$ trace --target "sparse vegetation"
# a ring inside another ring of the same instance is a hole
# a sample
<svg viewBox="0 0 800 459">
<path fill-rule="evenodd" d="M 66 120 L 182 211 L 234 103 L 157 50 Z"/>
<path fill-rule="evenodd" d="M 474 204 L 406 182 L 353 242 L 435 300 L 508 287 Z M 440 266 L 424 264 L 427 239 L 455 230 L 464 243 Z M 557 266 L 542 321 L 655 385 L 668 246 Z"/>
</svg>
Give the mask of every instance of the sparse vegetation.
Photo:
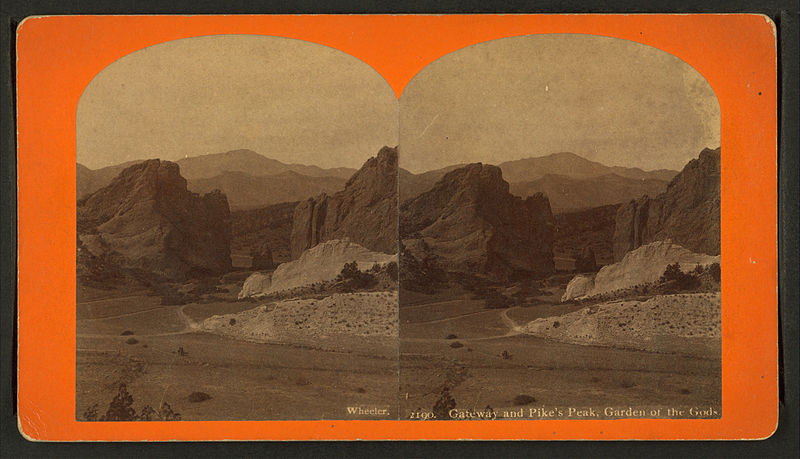
<svg viewBox="0 0 800 459">
<path fill-rule="evenodd" d="M 495 290 L 491 290 L 485 298 L 485 307 L 488 309 L 502 309 L 508 307 L 513 304 L 513 300 L 510 298 L 500 293 Z"/>
<path fill-rule="evenodd" d="M 167 402 L 162 402 L 158 411 L 154 410 L 150 405 L 145 405 L 138 415 L 132 405 L 134 401 L 133 396 L 128 392 L 126 384 L 120 384 L 117 395 L 111 401 L 104 415 L 98 417 L 98 411 L 99 407 L 96 403 L 87 408 L 83 414 L 83 420 L 88 421 L 177 421 L 182 419 L 180 413 L 175 413 Z"/>
<path fill-rule="evenodd" d="M 211 396 L 208 394 L 203 392 L 195 391 L 197 392 L 192 392 L 188 397 L 189 402 L 196 403 L 205 401 L 211 399 Z"/>
<path fill-rule="evenodd" d="M 536 401 L 535 397 L 525 394 L 522 394 L 515 396 L 513 400 L 512 401 L 513 405 L 517 406 L 521 406 L 530 404 L 536 402 Z"/>
<path fill-rule="evenodd" d="M 450 388 L 446 384 L 441 390 L 439 399 L 435 403 L 432 409 L 436 419 L 441 420 L 450 420 L 449 411 L 456 407 L 456 402 L 450 393 Z"/>
<path fill-rule="evenodd" d="M 447 277 L 436 256 L 425 251 L 427 247 L 423 240 L 420 244 L 425 255 L 420 258 L 414 256 L 404 245 L 401 240 L 400 245 L 400 266 L 399 277 L 402 288 L 411 291 L 431 294 L 446 285 Z"/>
<path fill-rule="evenodd" d="M 666 292 L 677 292 L 691 290 L 700 286 L 697 269 L 691 273 L 684 273 L 681 269 L 680 264 L 676 262 L 676 263 L 668 265 L 658 282 Z M 701 270 L 699 274 L 702 274 L 702 266 L 697 266 Z"/>
</svg>

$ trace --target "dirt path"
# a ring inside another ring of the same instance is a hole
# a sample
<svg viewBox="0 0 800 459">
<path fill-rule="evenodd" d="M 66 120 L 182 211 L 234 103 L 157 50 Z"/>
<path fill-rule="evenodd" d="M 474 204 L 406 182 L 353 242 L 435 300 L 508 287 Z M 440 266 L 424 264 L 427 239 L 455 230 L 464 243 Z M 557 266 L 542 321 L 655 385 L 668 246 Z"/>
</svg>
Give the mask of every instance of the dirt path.
<svg viewBox="0 0 800 459">
<path fill-rule="evenodd" d="M 471 316 L 481 314 L 486 314 L 492 312 L 491 310 L 480 310 L 448 317 L 440 319 L 436 319 L 427 321 L 411 322 L 405 322 L 406 324 L 411 325 L 439 323 L 460 319 Z"/>
<path fill-rule="evenodd" d="M 155 307 L 153 308 L 145 309 L 113 316 L 96 317 L 79 319 L 77 320 L 84 321 L 111 320 L 126 317 L 132 316 L 145 313 L 164 309 L 168 309 L 168 307 Z"/>
<path fill-rule="evenodd" d="M 495 335 L 483 337 L 465 338 L 460 338 L 459 341 L 469 342 L 476 341 L 482 341 L 505 338 L 523 334 L 525 334 L 522 328 L 512 319 L 508 317 L 507 312 L 512 309 L 518 308 L 517 306 L 499 311 L 500 317 L 504 324 L 509 328 L 508 332 L 502 335 Z M 446 343 L 454 341 L 452 339 L 440 338 L 405 338 L 401 337 L 400 340 L 408 342 L 442 342 Z M 419 322 L 413 323 L 433 323 L 446 321 L 480 313 L 487 313 L 492 311 L 479 311 L 449 318 L 425 322 Z"/>
<path fill-rule="evenodd" d="M 104 302 L 121 300 L 134 298 L 146 296 L 141 293 L 120 297 L 115 297 L 103 298 L 94 300 L 78 302 L 75 304 L 80 305 L 86 305 Z"/>
<path fill-rule="evenodd" d="M 518 325 L 515 321 L 508 316 L 508 312 L 513 309 L 517 309 L 519 307 L 515 306 L 510 308 L 503 310 L 500 314 L 501 319 L 506 326 L 509 327 L 509 331 L 505 336 L 512 336 L 518 334 L 523 333 L 522 327 Z"/>
<path fill-rule="evenodd" d="M 410 310 L 422 308 L 428 308 L 434 306 L 446 304 L 451 303 L 457 303 L 461 302 L 465 300 L 465 298 L 459 298 L 455 299 L 451 299 L 429 303 L 414 304 L 406 306 L 402 306 L 398 309 L 403 310 Z"/>
<path fill-rule="evenodd" d="M 136 334 L 136 337 L 158 337 L 179 335 L 196 332 L 200 330 L 200 324 L 191 319 L 183 310 L 190 305 L 186 304 L 177 308 L 175 312 L 184 325 L 183 329 L 171 332 L 167 332 L 146 334 Z M 175 306 L 168 306 L 166 307 L 160 307 L 113 316 L 99 318 L 83 319 L 79 319 L 92 321 L 101 320 L 109 320 L 126 317 L 158 310 L 173 310 Z M 127 336 L 118 335 L 109 333 L 110 334 L 77 334 L 77 338 L 106 338 L 110 337 L 127 338 Z"/>
</svg>

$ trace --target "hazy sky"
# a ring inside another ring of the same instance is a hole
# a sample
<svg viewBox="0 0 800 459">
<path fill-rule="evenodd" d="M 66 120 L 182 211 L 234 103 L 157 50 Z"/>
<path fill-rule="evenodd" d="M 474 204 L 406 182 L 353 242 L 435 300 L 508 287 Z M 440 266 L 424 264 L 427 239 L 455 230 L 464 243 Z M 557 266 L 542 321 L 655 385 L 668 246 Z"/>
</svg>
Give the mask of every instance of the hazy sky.
<svg viewBox="0 0 800 459">
<path fill-rule="evenodd" d="M 120 59 L 100 72 L 87 87 L 79 103 L 77 115 L 77 161 L 93 169 L 141 158 L 175 159 L 238 149 L 249 149 L 283 162 L 309 164 L 325 167 L 359 167 L 383 145 L 397 145 L 398 105 L 394 91 L 376 71 L 354 57 L 327 47 L 293 39 L 248 35 L 218 35 L 178 40 L 145 48 Z"/>
<path fill-rule="evenodd" d="M 649 169 L 667 168 L 679 170 L 705 147 L 717 148 L 720 144 L 720 114 L 718 101 L 709 85 L 692 67 L 672 55 L 651 47 L 619 39 L 586 35 L 558 34 L 507 38 L 471 46 L 443 57 L 427 66 L 411 81 L 402 94 L 400 106 L 400 166 L 416 173 L 458 163 L 478 161 L 497 164 L 504 161 L 568 151 L 602 163 Z"/>
</svg>

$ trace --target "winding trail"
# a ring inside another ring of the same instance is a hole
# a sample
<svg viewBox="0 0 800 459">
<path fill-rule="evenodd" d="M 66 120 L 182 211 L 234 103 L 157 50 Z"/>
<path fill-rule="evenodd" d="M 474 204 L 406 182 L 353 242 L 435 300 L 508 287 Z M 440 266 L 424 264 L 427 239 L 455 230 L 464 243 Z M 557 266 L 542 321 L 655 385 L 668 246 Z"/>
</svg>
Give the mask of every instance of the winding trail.
<svg viewBox="0 0 800 459">
<path fill-rule="evenodd" d="M 500 317 L 502 321 L 509 329 L 506 334 L 480 337 L 466 338 L 459 338 L 459 341 L 468 342 L 483 341 L 506 338 L 523 334 L 527 334 L 522 327 L 507 315 L 508 311 L 518 308 L 518 305 L 510 308 L 504 309 L 499 311 Z M 474 312 L 437 320 L 424 322 L 415 322 L 412 324 L 424 324 L 442 322 L 458 319 L 468 316 L 475 315 L 481 313 L 487 313 L 492 311 L 483 310 Z M 400 337 L 400 341 L 413 342 L 452 342 L 452 339 L 442 338 L 408 338 Z"/>
<path fill-rule="evenodd" d="M 135 334 L 136 337 L 157 337 L 181 335 L 196 332 L 200 330 L 200 323 L 196 322 L 187 315 L 184 310 L 189 304 L 178 307 L 170 306 L 160 307 L 112 316 L 98 318 L 82 319 L 78 321 L 87 321 L 110 320 L 126 317 L 159 310 L 167 310 L 174 311 L 178 317 L 183 323 L 183 328 L 180 330 L 168 332 L 141 334 Z M 121 339 L 131 337 L 127 335 L 119 335 L 115 333 L 110 333 L 102 334 L 100 333 L 86 334 L 77 333 L 77 338 L 104 338 L 115 337 Z"/>
</svg>

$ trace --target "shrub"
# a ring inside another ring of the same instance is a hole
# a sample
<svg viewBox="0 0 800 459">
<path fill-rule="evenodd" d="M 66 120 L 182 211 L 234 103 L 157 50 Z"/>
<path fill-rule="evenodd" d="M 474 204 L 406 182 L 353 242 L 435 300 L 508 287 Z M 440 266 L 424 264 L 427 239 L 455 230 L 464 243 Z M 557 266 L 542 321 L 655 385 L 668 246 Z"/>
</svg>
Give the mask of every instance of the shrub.
<svg viewBox="0 0 800 459">
<path fill-rule="evenodd" d="M 353 261 L 353 262 L 345 264 L 336 279 L 340 289 L 345 292 L 351 292 L 360 289 L 368 288 L 378 282 L 375 276 L 367 272 L 359 271 L 357 262 Z"/>
<path fill-rule="evenodd" d="M 713 263 L 707 267 L 707 272 L 709 272 L 715 282 L 720 282 L 721 278 L 721 267 L 719 263 Z"/>
<path fill-rule="evenodd" d="M 450 419 L 449 412 L 456 406 L 456 402 L 450 393 L 448 386 L 444 386 L 440 394 L 440 398 L 435 403 L 432 409 L 436 419 L 442 420 L 446 420 Z"/>
<path fill-rule="evenodd" d="M 128 330 L 126 330 L 121 333 L 121 336 L 126 336 L 135 334 L 133 333 L 135 332 Z"/>
<path fill-rule="evenodd" d="M 188 400 L 193 403 L 202 402 L 206 400 L 211 399 L 211 397 L 209 394 L 202 392 L 193 392 L 188 396 Z"/>
<path fill-rule="evenodd" d="M 94 421 L 98 420 L 98 409 L 99 407 L 97 403 L 95 403 L 86 409 L 83 414 L 83 419 L 87 421 Z"/>
<path fill-rule="evenodd" d="M 680 263 L 675 263 L 667 266 L 667 267 L 659 280 L 659 283 L 663 288 L 666 293 L 690 290 L 698 288 L 700 285 L 700 280 L 695 274 L 689 273 L 684 273 L 680 267 Z"/>
<path fill-rule="evenodd" d="M 449 339 L 454 339 L 458 338 L 457 335 L 453 334 L 448 334 L 446 337 L 446 339 L 451 340 Z"/>
<path fill-rule="evenodd" d="M 457 341 L 453 342 L 450 345 L 451 348 L 460 348 L 464 346 L 463 344 Z"/>
<path fill-rule="evenodd" d="M 386 264 L 384 268 L 387 274 L 392 281 L 397 281 L 398 279 L 398 266 L 396 262 L 393 261 L 387 264 Z"/>
<path fill-rule="evenodd" d="M 106 412 L 103 416 L 98 417 L 98 404 L 95 404 L 86 409 L 83 415 L 83 419 L 87 421 L 174 421 L 181 420 L 181 415 L 173 411 L 167 402 L 162 402 L 159 412 L 155 410 L 149 405 L 145 405 L 138 415 L 133 407 L 133 396 L 128 392 L 125 384 L 120 384 L 118 394 L 112 399 Z"/>
<path fill-rule="evenodd" d="M 236 320 L 235 318 L 231 318 L 229 321 L 229 325 L 233 326 L 234 325 L 236 324 Z"/>
<path fill-rule="evenodd" d="M 536 402 L 536 401 L 535 397 L 525 394 L 522 394 L 515 396 L 512 402 L 516 406 L 528 405 L 528 404 Z"/>
<path fill-rule="evenodd" d="M 137 419 L 135 411 L 132 407 L 133 401 L 132 395 L 128 393 L 127 388 L 125 384 L 120 384 L 118 393 L 111 401 L 105 415 L 100 418 L 101 421 L 128 421 Z"/>
<path fill-rule="evenodd" d="M 508 307 L 512 302 L 512 300 L 506 296 L 494 290 L 492 290 L 487 294 L 485 302 L 485 308 L 492 309 L 500 309 Z"/>
<path fill-rule="evenodd" d="M 125 344 L 133 345 L 138 343 L 139 342 L 136 338 L 130 337 L 132 338 L 128 338 L 125 342 L 127 343 Z"/>
</svg>

